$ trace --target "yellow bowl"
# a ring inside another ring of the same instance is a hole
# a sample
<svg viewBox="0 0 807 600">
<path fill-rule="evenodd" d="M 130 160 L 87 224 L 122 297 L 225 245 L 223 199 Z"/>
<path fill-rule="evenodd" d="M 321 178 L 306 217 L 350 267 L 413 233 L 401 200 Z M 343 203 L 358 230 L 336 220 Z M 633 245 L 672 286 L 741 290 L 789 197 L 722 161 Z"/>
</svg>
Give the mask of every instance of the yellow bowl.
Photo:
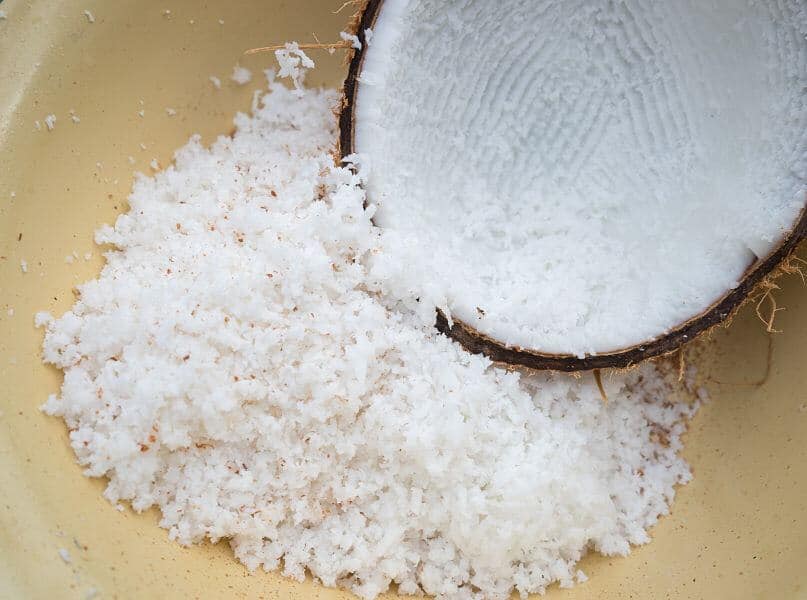
<svg viewBox="0 0 807 600">
<path fill-rule="evenodd" d="M 42 0 L 6 0 L 0 7 L 8 16 L 0 22 L 0 378 L 5 384 L 0 406 L 0 598 L 84 598 L 91 588 L 110 598 L 349 598 L 348 594 L 266 573 L 249 574 L 233 557 L 226 543 L 183 548 L 168 540 L 153 511 L 141 515 L 117 510 L 100 497 L 105 482 L 83 477 L 70 449 L 64 424 L 39 412 L 38 406 L 59 387 L 61 373 L 40 364 L 41 333 L 32 324 L 37 310 L 64 311 L 73 303 L 72 286 L 96 275 L 102 260 L 92 241 L 92 230 L 124 210 L 134 170 L 148 171 L 152 157 L 164 165 L 193 132 L 207 140 L 230 131 L 233 113 L 248 109 L 252 92 L 264 83 L 259 76 L 249 86 L 237 87 L 228 80 L 236 61 L 256 72 L 272 65 L 272 55 L 241 56 L 247 48 L 288 40 L 335 40 L 351 9 L 334 15 L 342 0 L 311 0 L 228 3 Z M 583 565 L 591 580 L 570 591 L 552 587 L 546 598 L 639 598 L 782 599 L 807 597 L 807 372 L 801 361 L 807 330 L 807 303 L 798 277 L 783 279 L 776 324 L 784 333 L 768 334 L 748 306 L 728 331 L 717 333 L 699 362 L 713 399 L 693 420 L 684 451 L 694 470 L 694 481 L 680 490 L 672 512 L 652 530 L 654 541 L 626 558 L 587 557 Z M 342 77 L 341 55 L 314 54 L 320 68 L 310 77 L 310 83 L 338 85 Z M 47 132 L 43 118 L 56 114 L 55 129 Z M 211 74 L 223 80 L 221 91 L 211 85 Z M 59 558 L 60 548 L 69 550 L 70 564 Z M 79 259 L 68 265 L 64 258 L 75 251 Z M 72 123 L 71 109 L 81 122 Z"/>
</svg>

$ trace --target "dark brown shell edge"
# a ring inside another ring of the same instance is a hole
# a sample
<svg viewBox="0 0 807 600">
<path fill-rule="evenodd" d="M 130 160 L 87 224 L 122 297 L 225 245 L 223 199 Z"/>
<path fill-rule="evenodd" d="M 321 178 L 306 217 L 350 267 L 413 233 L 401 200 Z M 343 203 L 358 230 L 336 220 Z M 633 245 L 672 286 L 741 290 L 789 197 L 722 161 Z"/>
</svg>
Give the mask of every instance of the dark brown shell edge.
<svg viewBox="0 0 807 600">
<path fill-rule="evenodd" d="M 737 286 L 704 311 L 660 337 L 622 349 L 583 357 L 566 354 L 550 354 L 501 343 L 461 321 L 454 319 L 451 327 L 442 311 L 437 311 L 436 328 L 463 346 L 469 352 L 483 354 L 495 363 L 525 367 L 537 370 L 552 370 L 569 372 L 599 369 L 626 369 L 646 360 L 670 354 L 699 337 L 716 326 L 729 320 L 749 297 L 758 285 L 773 274 L 807 236 L 807 210 L 803 209 L 795 225 L 775 250 L 765 258 L 758 260 L 748 268 Z M 337 156 L 340 160 L 354 152 L 354 127 L 353 114 L 361 71 L 367 46 L 364 33 L 367 28 L 372 30 L 384 0 L 368 0 L 360 14 L 355 33 L 359 38 L 363 49 L 354 51 L 348 66 L 348 73 L 343 86 L 343 99 L 338 117 L 339 129 Z"/>
<path fill-rule="evenodd" d="M 353 123 L 353 113 L 360 75 L 367 46 L 365 31 L 373 28 L 384 0 L 366 0 L 352 20 L 348 30 L 357 36 L 361 44 L 361 50 L 353 50 L 351 55 L 349 55 L 348 72 L 342 88 L 342 101 L 338 116 L 339 132 L 337 154 L 339 160 L 353 153 L 354 128 Z"/>
</svg>

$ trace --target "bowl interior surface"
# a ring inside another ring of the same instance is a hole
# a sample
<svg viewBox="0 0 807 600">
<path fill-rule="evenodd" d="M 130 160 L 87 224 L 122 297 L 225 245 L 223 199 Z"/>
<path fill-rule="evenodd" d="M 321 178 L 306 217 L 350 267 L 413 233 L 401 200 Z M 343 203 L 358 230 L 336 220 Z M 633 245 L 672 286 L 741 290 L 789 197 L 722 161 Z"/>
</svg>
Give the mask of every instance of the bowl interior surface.
<svg viewBox="0 0 807 600">
<path fill-rule="evenodd" d="M 49 0 L 7 0 L 0 5 L 8 17 L 0 22 L 0 380 L 6 383 L 0 407 L 0 598 L 83 598 L 92 587 L 106 597 L 351 598 L 348 593 L 326 589 L 310 581 L 298 584 L 275 573 L 250 573 L 234 559 L 226 542 L 183 548 L 169 540 L 154 509 L 143 514 L 117 510 L 101 497 L 105 482 L 84 478 L 74 460 L 63 421 L 43 415 L 38 407 L 60 387 L 61 373 L 40 363 L 41 331 L 34 328 L 32 315 L 41 309 L 61 314 L 74 302 L 72 287 L 97 275 L 104 259 L 92 240 L 93 231 L 125 210 L 134 170 L 148 172 L 153 157 L 163 166 L 192 133 L 200 133 L 206 142 L 231 131 L 234 112 L 248 110 L 253 92 L 266 84 L 259 71 L 274 65 L 272 55 L 241 56 L 245 49 L 288 40 L 335 40 L 348 21 L 350 7 L 336 15 L 341 0 L 314 0 L 220 3 Z M 786 276 L 776 294 L 778 333 L 768 334 L 749 304 L 728 328 L 685 354 L 697 364 L 712 398 L 692 421 L 684 452 L 693 469 L 694 480 L 679 491 L 671 513 L 652 529 L 653 541 L 625 558 L 586 557 L 581 565 L 591 580 L 571 590 L 550 589 L 545 597 L 566 599 L 683 598 L 807 598 L 807 443 L 807 373 L 802 364 L 807 315 L 804 287 L 797 276 Z M 338 87 L 344 75 L 341 54 L 312 53 L 318 66 L 308 83 Z M 241 88 L 228 80 L 236 61 L 254 71 L 253 82 Z M 54 131 L 46 131 L 43 121 L 47 114 L 57 115 Z M 68 549 L 71 563 L 60 560 L 60 548 Z M 222 90 L 211 85 L 210 75 L 221 78 Z M 65 257 L 75 251 L 80 258 L 67 265 Z M 70 121 L 71 109 L 81 122 Z"/>
</svg>

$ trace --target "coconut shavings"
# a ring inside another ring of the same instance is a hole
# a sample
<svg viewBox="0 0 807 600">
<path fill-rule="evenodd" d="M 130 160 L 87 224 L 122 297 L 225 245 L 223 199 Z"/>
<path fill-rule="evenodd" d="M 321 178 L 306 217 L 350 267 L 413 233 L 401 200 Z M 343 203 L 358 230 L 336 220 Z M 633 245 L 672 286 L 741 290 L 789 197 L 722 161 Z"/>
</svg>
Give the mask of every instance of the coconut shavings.
<svg viewBox="0 0 807 600">
<path fill-rule="evenodd" d="M 44 118 L 44 122 L 46 126 L 48 131 L 52 131 L 55 127 L 56 120 L 56 116 L 53 114 L 49 114 Z"/>
<path fill-rule="evenodd" d="M 275 55 L 279 65 L 278 77 L 283 78 L 290 78 L 293 83 L 297 96 L 303 96 L 302 86 L 305 78 L 305 70 L 314 68 L 315 64 L 299 46 L 297 42 L 287 42 L 284 48 L 275 50 Z"/>
<path fill-rule="evenodd" d="M 84 10 L 83 13 L 90 24 L 95 23 L 95 18 L 93 14 L 88 10 Z"/>
<path fill-rule="evenodd" d="M 233 70 L 231 77 L 232 81 L 239 85 L 244 85 L 250 82 L 252 78 L 252 74 L 250 70 L 246 68 L 236 65 Z"/>
<path fill-rule="evenodd" d="M 221 137 L 208 149 L 194 136 L 165 171 L 135 180 L 128 213 L 96 232 L 97 243 L 115 245 L 99 278 L 80 286 L 80 300 L 58 320 L 40 312 L 35 323 L 46 328 L 43 359 L 65 371 L 61 393 L 50 397 L 43 409 L 66 420 L 75 453 L 87 476 L 109 478 L 104 496 L 115 505 L 126 499 L 137 512 L 157 505 L 172 539 L 184 544 L 228 538 L 236 557 L 250 569 L 265 568 L 302 580 L 308 570 L 325 585 L 344 587 L 369 600 L 396 582 L 402 594 L 425 593 L 453 599 L 507 598 L 511 592 L 541 592 L 552 582 L 570 585 L 586 578 L 575 566 L 588 549 L 620 556 L 650 539 L 646 530 L 667 512 L 677 484 L 687 482 L 690 470 L 678 455 L 681 434 L 695 407 L 677 401 L 670 385 L 653 365 L 605 380 L 609 401 L 605 405 L 593 380 L 548 374 L 526 376 L 494 368 L 485 357 L 469 354 L 433 329 L 434 297 L 412 298 L 414 278 L 399 265 L 401 239 L 372 225 L 373 205 L 365 207 L 362 165 L 333 166 L 335 91 L 291 90 L 275 82 L 250 116 L 238 114 L 234 137 Z M 287 75 L 298 79 L 305 56 L 289 46 L 282 55 Z"/>
<path fill-rule="evenodd" d="M 209 80 L 216 89 L 221 89 L 221 81 L 218 77 L 211 75 L 210 77 L 209 75 Z"/>
<path fill-rule="evenodd" d="M 362 50 L 362 45 L 359 39 L 356 35 L 352 34 L 343 31 L 339 33 L 342 40 L 351 42 L 351 47 L 357 50 Z"/>
</svg>

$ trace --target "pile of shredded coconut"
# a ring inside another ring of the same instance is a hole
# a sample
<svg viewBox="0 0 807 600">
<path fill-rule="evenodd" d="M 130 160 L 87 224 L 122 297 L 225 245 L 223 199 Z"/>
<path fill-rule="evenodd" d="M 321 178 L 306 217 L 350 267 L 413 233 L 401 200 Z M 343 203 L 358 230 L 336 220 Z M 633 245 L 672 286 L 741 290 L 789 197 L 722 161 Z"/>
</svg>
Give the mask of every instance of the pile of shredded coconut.
<svg viewBox="0 0 807 600">
<path fill-rule="evenodd" d="M 183 544 L 228 538 L 237 558 L 250 568 L 278 569 L 299 580 L 308 571 L 326 585 L 345 587 L 371 599 L 396 581 L 402 594 L 423 592 L 446 598 L 506 598 L 513 588 L 523 594 L 586 579 L 575 563 L 590 549 L 619 556 L 650 539 L 646 530 L 668 511 L 675 485 L 689 480 L 678 439 L 695 407 L 679 401 L 656 367 L 647 366 L 607 380 L 607 404 L 588 377 L 508 373 L 465 351 L 432 329 L 436 301 L 400 263 L 401 241 L 371 224 L 372 206 L 365 207 L 360 166 L 333 166 L 335 91 L 290 91 L 270 78 L 270 92 L 255 102 L 252 116 L 236 116 L 237 132 L 205 149 L 196 137 L 176 153 L 175 166 L 136 181 L 127 214 L 97 232 L 98 244 L 113 244 L 100 277 L 81 286 L 79 301 L 58 320 L 40 312 L 36 321 L 45 326 L 44 359 L 65 371 L 61 394 L 50 397 L 43 410 L 66 420 L 73 447 L 88 476 L 109 478 L 105 494 L 112 503 L 128 500 L 137 512 L 156 505 L 172 538 Z"/>
</svg>

